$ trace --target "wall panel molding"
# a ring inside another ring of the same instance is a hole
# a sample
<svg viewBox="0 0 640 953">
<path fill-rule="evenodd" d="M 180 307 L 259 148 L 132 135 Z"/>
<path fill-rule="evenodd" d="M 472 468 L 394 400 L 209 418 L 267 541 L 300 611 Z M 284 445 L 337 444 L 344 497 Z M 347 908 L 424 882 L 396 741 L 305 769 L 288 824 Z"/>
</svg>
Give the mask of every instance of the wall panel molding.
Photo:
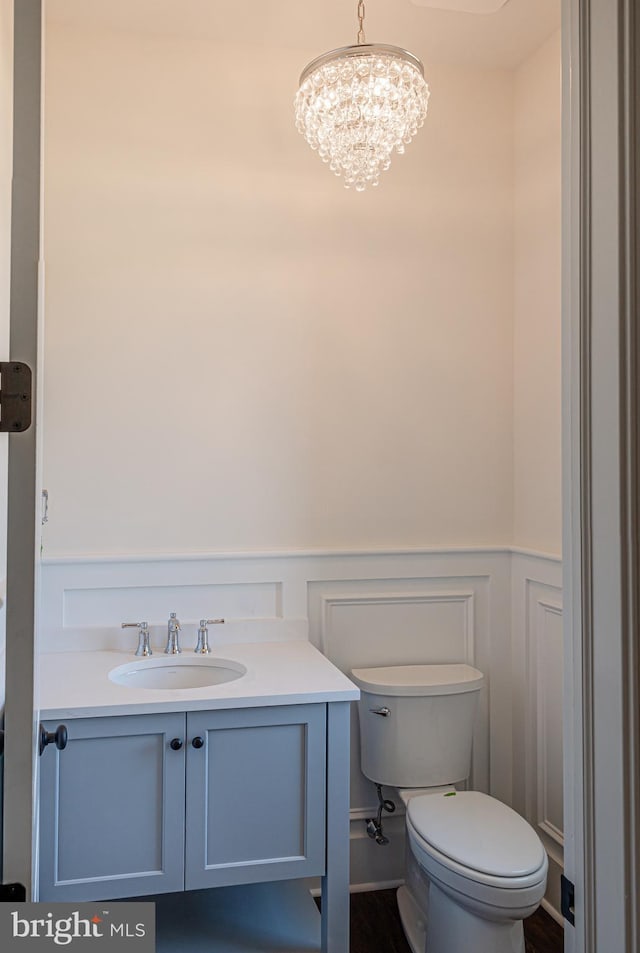
<svg viewBox="0 0 640 953">
<path fill-rule="evenodd" d="M 332 615 L 342 607 L 365 606 L 380 607 L 384 606 L 423 607 L 452 604 L 461 606 L 464 616 L 462 635 L 464 646 L 464 661 L 472 665 L 475 659 L 474 640 L 474 591 L 439 591 L 417 590 L 412 592 L 394 592 L 368 591 L 360 594 L 353 592 L 341 595 L 325 594 L 321 595 L 321 627 L 318 647 L 326 654 L 330 654 L 330 639 Z"/>
<path fill-rule="evenodd" d="M 533 676 L 536 688 L 537 717 L 536 760 L 534 772 L 534 784 L 537 779 L 537 799 L 535 816 L 538 828 L 561 848 L 556 858 L 561 863 L 564 844 L 562 809 L 562 739 L 560 730 L 562 715 L 562 680 L 563 674 L 562 607 L 560 603 L 546 601 L 544 597 L 537 600 L 537 622 L 536 669 Z M 551 845 L 545 841 L 548 850 L 552 850 Z"/>
<path fill-rule="evenodd" d="M 559 878 L 563 868 L 563 782 L 562 725 L 563 631 L 562 567 L 560 561 L 515 552 L 512 557 L 512 591 L 511 595 L 513 687 L 514 691 L 513 732 L 514 807 L 527 818 L 541 838 L 551 861 L 546 900 L 547 907 L 557 919 L 560 911 Z"/>
</svg>

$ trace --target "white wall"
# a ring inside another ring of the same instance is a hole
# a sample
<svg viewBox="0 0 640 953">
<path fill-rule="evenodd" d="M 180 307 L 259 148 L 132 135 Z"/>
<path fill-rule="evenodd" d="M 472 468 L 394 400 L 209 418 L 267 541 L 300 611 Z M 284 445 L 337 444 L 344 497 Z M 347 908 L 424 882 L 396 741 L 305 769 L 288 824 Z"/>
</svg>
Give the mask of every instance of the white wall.
<svg viewBox="0 0 640 953">
<path fill-rule="evenodd" d="M 12 165 L 12 124 L 13 114 L 12 101 L 13 79 L 13 0 L 0 0 L 0 360 L 5 361 L 9 359 L 9 316 L 11 187 Z M 7 491 L 7 463 L 8 437 L 0 437 L 0 712 L 4 703 L 5 663 L 5 611 L 4 606 L 6 573 Z"/>
<path fill-rule="evenodd" d="M 114 33 L 90 34 L 53 23 L 47 33 L 46 218 L 47 300 L 45 483 L 51 499 L 47 554 L 219 551 L 508 543 L 512 524 L 511 135 L 512 77 L 506 72 L 429 66 L 433 94 L 427 125 L 375 192 L 348 193 L 311 152 L 292 124 L 292 98 L 300 68 L 317 50 L 249 49 Z"/>
<path fill-rule="evenodd" d="M 561 293 L 561 76 L 560 35 L 558 31 L 516 71 L 514 108 L 515 122 L 515 149 L 514 394 L 514 540 L 516 545 L 554 554 L 561 551 Z"/>
</svg>

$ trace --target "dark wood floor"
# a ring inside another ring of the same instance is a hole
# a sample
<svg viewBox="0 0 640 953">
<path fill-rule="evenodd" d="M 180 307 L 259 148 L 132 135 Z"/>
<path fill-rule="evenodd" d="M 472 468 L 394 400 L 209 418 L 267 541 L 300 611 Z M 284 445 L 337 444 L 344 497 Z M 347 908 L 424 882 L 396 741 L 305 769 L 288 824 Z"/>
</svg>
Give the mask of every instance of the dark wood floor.
<svg viewBox="0 0 640 953">
<path fill-rule="evenodd" d="M 351 895 L 351 953 L 411 953 L 403 932 L 396 904 L 395 890 L 386 890 L 364 893 L 355 893 Z M 540 907 L 536 913 L 525 921 L 525 937 L 527 953 L 563 953 L 563 932 L 561 927 Z"/>
</svg>

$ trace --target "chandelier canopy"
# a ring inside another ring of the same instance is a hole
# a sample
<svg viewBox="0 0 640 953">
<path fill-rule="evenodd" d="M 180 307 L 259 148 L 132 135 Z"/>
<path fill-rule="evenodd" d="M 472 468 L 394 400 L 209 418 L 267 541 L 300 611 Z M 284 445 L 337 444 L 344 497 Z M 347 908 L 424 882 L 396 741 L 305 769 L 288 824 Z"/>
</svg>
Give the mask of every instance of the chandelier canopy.
<svg viewBox="0 0 640 953">
<path fill-rule="evenodd" d="M 337 176 L 343 176 L 345 187 L 363 191 L 369 186 L 378 186 L 381 171 L 389 169 L 393 152 L 402 153 L 426 118 L 429 95 L 422 64 L 416 56 L 396 46 L 366 43 L 364 35 L 364 0 L 359 0 L 357 44 L 328 52 L 311 61 L 303 71 L 295 101 L 296 126 L 310 145 Z"/>
</svg>

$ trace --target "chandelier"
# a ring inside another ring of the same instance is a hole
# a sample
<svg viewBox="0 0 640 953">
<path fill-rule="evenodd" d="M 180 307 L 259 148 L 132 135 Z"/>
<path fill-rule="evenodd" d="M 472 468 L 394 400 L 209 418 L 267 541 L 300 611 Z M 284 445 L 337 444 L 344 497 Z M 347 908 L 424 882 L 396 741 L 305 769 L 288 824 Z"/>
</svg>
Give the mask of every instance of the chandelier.
<svg viewBox="0 0 640 953">
<path fill-rule="evenodd" d="M 357 44 L 330 51 L 311 61 L 302 72 L 295 102 L 296 126 L 312 148 L 337 176 L 343 176 L 345 187 L 361 191 L 378 184 L 380 173 L 389 169 L 393 152 L 402 154 L 424 121 L 430 96 L 421 61 L 414 55 L 396 46 L 366 43 L 364 31 L 365 0 L 359 0 L 357 8 L 358 23 Z"/>
</svg>

